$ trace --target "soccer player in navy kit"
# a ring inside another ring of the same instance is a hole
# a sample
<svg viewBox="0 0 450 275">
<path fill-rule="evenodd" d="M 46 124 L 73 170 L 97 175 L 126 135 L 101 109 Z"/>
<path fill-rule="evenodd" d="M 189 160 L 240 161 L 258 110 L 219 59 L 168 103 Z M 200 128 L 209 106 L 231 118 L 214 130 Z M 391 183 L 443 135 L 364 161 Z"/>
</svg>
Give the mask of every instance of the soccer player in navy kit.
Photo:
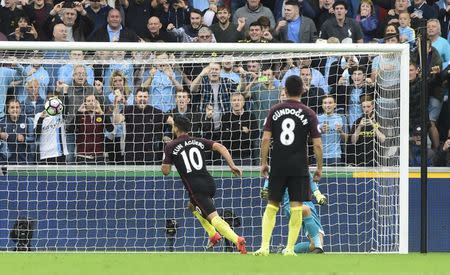
<svg viewBox="0 0 450 275">
<path fill-rule="evenodd" d="M 205 139 L 192 137 L 187 134 L 191 126 L 189 119 L 181 115 L 174 115 L 172 131 L 177 138 L 167 144 L 164 150 L 165 155 L 161 169 L 164 175 L 168 175 L 171 171 L 172 164 L 174 164 L 190 197 L 190 202 L 189 207 L 209 235 L 210 241 L 214 246 L 221 238 L 220 234 L 234 243 L 241 254 L 246 254 L 245 239 L 237 235 L 230 227 L 218 214 L 212 200 L 215 194 L 216 188 L 213 177 L 209 173 L 206 168 L 205 161 L 205 151 L 212 150 L 219 152 L 225 159 L 234 175 L 241 176 L 242 172 L 234 163 L 230 154 L 226 148 L 221 144 Z"/>
<path fill-rule="evenodd" d="M 271 108 L 269 112 L 265 126 L 261 144 L 261 172 L 264 177 L 269 177 L 269 198 L 262 220 L 262 247 L 253 254 L 264 256 L 269 254 L 270 241 L 280 203 L 286 188 L 288 188 L 291 211 L 287 245 L 283 254 L 288 256 L 295 255 L 294 247 L 297 240 L 302 222 L 302 202 L 311 200 L 311 191 L 309 183 L 309 172 L 307 158 L 307 143 L 309 136 L 312 140 L 313 148 L 317 163 L 317 168 L 313 177 L 314 182 L 319 182 L 322 171 L 322 146 L 321 137 L 318 127 L 318 120 L 316 114 L 311 109 L 300 102 L 303 91 L 303 84 L 300 77 L 294 75 L 288 77 L 285 83 L 287 99 Z M 273 141 L 271 155 L 271 161 L 270 178 L 269 171 L 268 158 L 271 141 Z"/>
</svg>

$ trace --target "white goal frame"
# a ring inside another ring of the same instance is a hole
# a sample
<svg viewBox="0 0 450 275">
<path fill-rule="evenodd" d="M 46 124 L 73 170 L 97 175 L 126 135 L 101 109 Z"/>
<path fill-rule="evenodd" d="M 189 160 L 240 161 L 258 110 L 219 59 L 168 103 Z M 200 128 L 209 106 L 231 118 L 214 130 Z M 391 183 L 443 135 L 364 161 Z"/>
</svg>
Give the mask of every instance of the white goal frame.
<svg viewBox="0 0 450 275">
<path fill-rule="evenodd" d="M 409 137 L 409 44 L 290 44 L 278 43 L 270 44 L 228 43 L 114 43 L 66 42 L 31 42 L 27 43 L 19 42 L 0 42 L 0 50 L 22 51 L 39 50 L 55 51 L 56 50 L 75 50 L 92 51 L 96 50 L 109 51 L 169 51 L 224 52 L 240 52 L 276 53 L 303 52 L 308 53 L 327 52 L 352 53 L 350 54 L 367 53 L 396 53 L 401 55 L 400 76 L 400 163 L 398 178 L 400 186 L 399 203 L 400 214 L 399 229 L 399 253 L 408 253 L 409 199 L 408 155 Z M 385 171 L 379 171 L 384 169 L 378 169 L 377 172 L 390 172 L 393 170 Z"/>
</svg>

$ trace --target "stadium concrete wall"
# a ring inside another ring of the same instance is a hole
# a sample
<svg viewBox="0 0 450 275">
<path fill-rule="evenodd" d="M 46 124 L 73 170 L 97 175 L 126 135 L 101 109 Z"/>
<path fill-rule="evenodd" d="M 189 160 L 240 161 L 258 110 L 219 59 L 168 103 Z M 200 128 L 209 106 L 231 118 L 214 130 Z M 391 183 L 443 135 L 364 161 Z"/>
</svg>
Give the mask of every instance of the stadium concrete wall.
<svg viewBox="0 0 450 275">
<path fill-rule="evenodd" d="M 166 219 L 175 219 L 179 225 L 174 244 L 175 251 L 202 251 L 207 239 L 203 230 L 185 207 L 188 200 L 179 180 L 165 180 L 161 177 L 125 177 L 121 178 L 104 176 L 31 176 L 0 176 L 0 250 L 14 250 L 15 244 L 9 238 L 10 231 L 18 217 L 27 217 L 36 221 L 32 243 L 34 250 L 81 251 L 89 250 L 126 251 L 167 251 L 171 245 L 165 229 Z M 362 178 L 337 178 L 332 184 L 321 183 L 320 187 L 323 192 L 328 194 L 330 203 L 328 207 L 319 207 L 326 235 L 325 242 L 325 251 L 372 251 L 378 240 L 373 239 L 374 230 L 379 230 L 373 218 L 373 182 Z M 219 210 L 228 209 L 233 211 L 236 216 L 240 217 L 241 225 L 235 229 L 238 234 L 246 237 L 250 249 L 255 249 L 260 246 L 262 206 L 266 204 L 259 197 L 261 179 L 248 177 L 240 179 L 223 178 L 216 180 L 218 190 L 216 194 L 215 204 Z M 430 178 L 429 183 L 429 240 L 429 251 L 450 251 L 450 197 L 450 182 L 448 178 Z M 410 182 L 409 247 L 411 251 L 418 251 L 420 243 L 420 180 L 414 177 Z M 273 243 L 275 247 L 286 241 L 287 229 L 287 219 L 278 217 L 278 225 L 275 229 Z M 337 214 L 338 209 L 355 213 L 350 215 Z M 356 233 L 356 224 L 360 224 L 359 234 Z M 215 251 L 220 251 L 224 246 L 219 246 Z"/>
</svg>

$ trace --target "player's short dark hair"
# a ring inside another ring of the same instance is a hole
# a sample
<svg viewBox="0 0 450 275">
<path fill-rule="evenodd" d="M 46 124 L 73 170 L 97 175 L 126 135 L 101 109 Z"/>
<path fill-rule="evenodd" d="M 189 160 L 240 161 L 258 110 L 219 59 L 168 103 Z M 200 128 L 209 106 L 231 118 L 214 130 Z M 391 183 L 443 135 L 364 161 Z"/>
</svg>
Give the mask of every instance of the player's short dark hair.
<svg viewBox="0 0 450 275">
<path fill-rule="evenodd" d="M 186 116 L 178 114 L 175 114 L 173 118 L 174 125 L 179 129 L 182 131 L 187 132 L 189 132 L 191 128 L 191 123 L 190 121 Z"/>
<path fill-rule="evenodd" d="M 332 7 L 333 7 L 334 10 L 337 6 L 340 6 L 338 5 L 344 6 L 345 10 L 348 10 L 348 6 L 346 2 L 342 0 L 337 0 L 339 1 L 335 1 Z"/>
<path fill-rule="evenodd" d="M 370 103 L 374 104 L 374 99 L 372 95 L 369 95 L 365 94 L 361 96 L 360 95 L 360 100 L 361 104 L 363 102 L 372 102 Z"/>
<path fill-rule="evenodd" d="M 285 5 L 290 5 L 299 7 L 297 6 L 299 6 L 299 2 L 296 0 L 287 0 L 286 2 L 285 0 Z"/>
<path fill-rule="evenodd" d="M 362 71 L 362 72 L 365 76 L 367 73 L 367 67 L 363 65 L 356 65 L 358 66 L 354 66 L 350 68 L 349 67 L 349 71 L 348 69 L 350 75 L 357 71 Z"/>
<path fill-rule="evenodd" d="M 190 14 L 195 13 L 201 15 L 203 18 L 203 14 L 202 11 L 201 11 L 198 9 L 197 9 L 193 8 L 195 9 L 190 9 L 189 15 Z"/>
<path fill-rule="evenodd" d="M 225 10 L 229 13 L 231 13 L 230 9 L 225 5 L 218 5 L 217 7 L 217 11 L 220 11 Z"/>
<path fill-rule="evenodd" d="M 22 107 L 21 103 L 17 98 L 13 97 L 14 98 L 10 98 L 7 102 L 6 106 L 9 107 L 10 104 L 14 103 L 18 103 L 20 106 L 21 107 Z"/>
<path fill-rule="evenodd" d="M 335 96 L 328 94 L 324 94 L 326 95 L 322 96 L 321 101 L 324 102 L 322 101 L 328 98 L 333 99 L 333 102 L 337 103 L 336 102 Z"/>
<path fill-rule="evenodd" d="M 289 96 L 300 96 L 303 92 L 303 84 L 302 80 L 299 76 L 295 75 L 291 75 L 286 79 L 285 86 L 286 94 Z"/>
<path fill-rule="evenodd" d="M 149 90 L 147 88 L 143 87 L 139 87 L 137 88 L 136 89 L 136 94 L 139 92 L 145 93 L 149 93 Z"/>
<path fill-rule="evenodd" d="M 259 23 L 261 22 L 255 21 L 253 22 L 249 25 L 249 29 L 250 27 L 259 26 L 262 30 L 262 25 Z"/>
</svg>

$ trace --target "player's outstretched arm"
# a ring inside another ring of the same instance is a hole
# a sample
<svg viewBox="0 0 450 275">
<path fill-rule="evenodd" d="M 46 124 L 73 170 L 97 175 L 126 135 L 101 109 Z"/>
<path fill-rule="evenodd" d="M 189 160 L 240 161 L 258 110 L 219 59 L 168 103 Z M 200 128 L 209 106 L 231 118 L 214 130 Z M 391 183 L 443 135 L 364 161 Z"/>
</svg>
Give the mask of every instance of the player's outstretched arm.
<svg viewBox="0 0 450 275">
<path fill-rule="evenodd" d="M 236 166 L 229 152 L 226 147 L 221 144 L 216 142 L 216 143 L 213 144 L 212 149 L 215 151 L 219 152 L 224 158 L 227 162 L 230 168 L 234 175 L 238 176 L 242 176 L 242 170 Z"/>
<path fill-rule="evenodd" d="M 313 146 L 313 150 L 315 155 L 317 166 L 317 168 L 315 172 L 313 177 L 313 181 L 317 182 L 320 181 L 321 175 L 322 175 L 323 159 L 323 150 L 321 138 L 320 137 L 318 138 L 312 138 Z"/>
</svg>

